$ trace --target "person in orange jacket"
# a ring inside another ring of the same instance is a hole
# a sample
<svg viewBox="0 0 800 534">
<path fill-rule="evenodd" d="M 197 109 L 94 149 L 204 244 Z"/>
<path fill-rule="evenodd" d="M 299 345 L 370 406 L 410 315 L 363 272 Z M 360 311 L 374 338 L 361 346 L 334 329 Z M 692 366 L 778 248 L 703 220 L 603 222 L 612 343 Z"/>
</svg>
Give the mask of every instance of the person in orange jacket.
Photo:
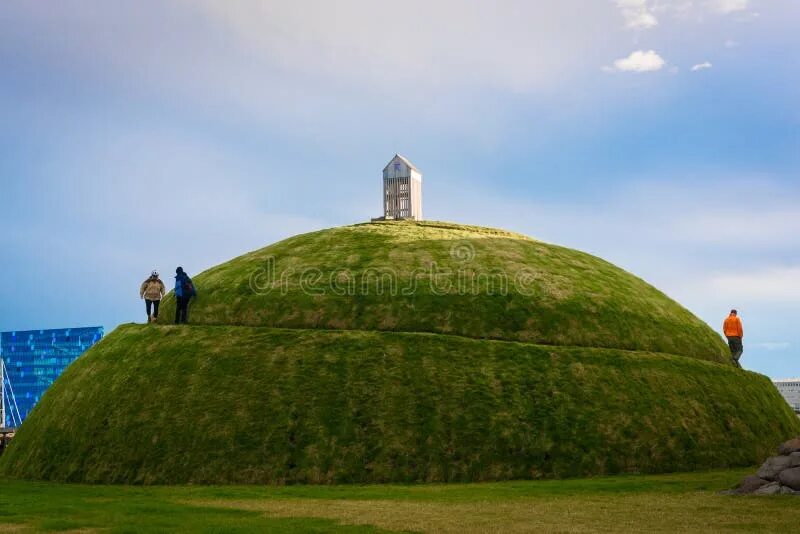
<svg viewBox="0 0 800 534">
<path fill-rule="evenodd" d="M 732 362 L 735 366 L 740 368 L 739 359 L 743 352 L 743 346 L 742 342 L 743 334 L 743 329 L 741 320 L 738 316 L 737 310 L 733 309 L 723 323 L 723 334 L 727 337 L 728 343 L 731 353 L 731 358 Z"/>
</svg>

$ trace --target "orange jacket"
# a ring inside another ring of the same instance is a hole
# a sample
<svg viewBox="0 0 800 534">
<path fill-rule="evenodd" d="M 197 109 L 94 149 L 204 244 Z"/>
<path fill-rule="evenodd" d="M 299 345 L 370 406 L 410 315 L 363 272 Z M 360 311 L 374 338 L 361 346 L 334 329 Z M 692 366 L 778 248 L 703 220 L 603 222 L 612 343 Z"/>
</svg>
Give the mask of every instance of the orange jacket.
<svg viewBox="0 0 800 534">
<path fill-rule="evenodd" d="M 743 337 L 743 332 L 742 323 L 738 316 L 731 314 L 725 319 L 723 326 L 723 331 L 725 336 L 730 337 L 736 336 L 739 337 Z"/>
</svg>

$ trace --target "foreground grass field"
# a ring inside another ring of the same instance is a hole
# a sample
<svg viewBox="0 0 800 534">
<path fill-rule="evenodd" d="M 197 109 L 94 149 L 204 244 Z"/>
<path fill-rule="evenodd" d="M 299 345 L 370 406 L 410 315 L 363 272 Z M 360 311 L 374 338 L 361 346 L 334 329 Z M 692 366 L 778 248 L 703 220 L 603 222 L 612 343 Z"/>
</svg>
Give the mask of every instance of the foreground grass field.
<svg viewBox="0 0 800 534">
<path fill-rule="evenodd" d="M 162 531 L 239 532 L 261 531 L 284 532 L 375 532 L 398 531 L 435 532 L 719 532 L 723 531 L 792 532 L 800 522 L 800 500 L 795 497 L 733 497 L 717 495 L 718 491 L 732 486 L 753 469 L 664 475 L 632 476 L 552 481 L 441 485 L 303 486 L 267 487 L 212 487 L 168 486 L 156 487 L 72 485 L 0 480 L 0 532 L 63 531 L 154 532 Z"/>
</svg>

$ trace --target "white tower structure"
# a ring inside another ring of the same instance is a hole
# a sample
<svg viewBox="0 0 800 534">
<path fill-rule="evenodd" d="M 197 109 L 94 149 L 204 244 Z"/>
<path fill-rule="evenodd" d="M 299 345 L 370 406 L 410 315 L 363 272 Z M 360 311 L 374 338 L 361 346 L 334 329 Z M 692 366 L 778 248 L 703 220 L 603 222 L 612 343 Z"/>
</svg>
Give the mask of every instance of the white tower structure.
<svg viewBox="0 0 800 534">
<path fill-rule="evenodd" d="M 383 187 L 384 219 L 407 219 L 422 220 L 422 174 L 409 160 L 397 153 L 383 170 Z"/>
<path fill-rule="evenodd" d="M 792 379 L 778 380 L 773 381 L 775 385 L 787 402 L 796 413 L 800 414 L 800 378 L 796 378 Z"/>
</svg>

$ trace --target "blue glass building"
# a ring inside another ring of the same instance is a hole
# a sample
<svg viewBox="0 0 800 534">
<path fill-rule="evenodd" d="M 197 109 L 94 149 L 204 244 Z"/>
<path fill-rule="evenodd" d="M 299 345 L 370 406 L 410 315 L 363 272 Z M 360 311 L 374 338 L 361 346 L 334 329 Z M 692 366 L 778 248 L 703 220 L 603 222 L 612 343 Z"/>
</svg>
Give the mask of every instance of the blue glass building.
<svg viewBox="0 0 800 534">
<path fill-rule="evenodd" d="M 5 417 L 2 427 L 18 427 L 47 389 L 63 371 L 70 364 L 91 346 L 102 338 L 104 332 L 102 327 L 6 332 L 0 333 L 0 356 L 3 361 L 3 413 Z"/>
</svg>

